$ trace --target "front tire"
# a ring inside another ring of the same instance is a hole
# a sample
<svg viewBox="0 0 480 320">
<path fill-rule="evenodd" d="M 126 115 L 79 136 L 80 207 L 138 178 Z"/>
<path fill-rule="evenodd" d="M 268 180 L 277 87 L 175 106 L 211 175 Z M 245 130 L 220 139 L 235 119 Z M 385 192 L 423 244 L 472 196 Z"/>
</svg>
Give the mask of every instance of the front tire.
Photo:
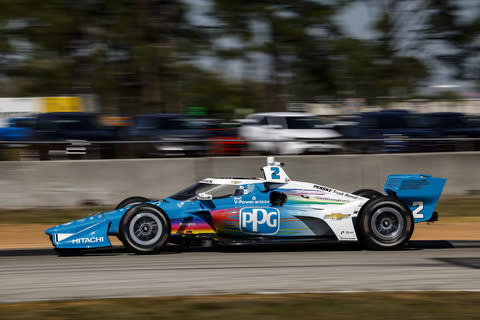
<svg viewBox="0 0 480 320">
<path fill-rule="evenodd" d="M 126 247 L 130 250 L 138 254 L 145 254 L 157 252 L 163 248 L 166 244 L 170 234 L 170 223 L 168 218 L 164 212 L 159 208 L 150 204 L 139 204 L 129 209 L 122 218 L 120 225 L 120 234 Z"/>
<path fill-rule="evenodd" d="M 124 208 L 128 206 L 142 204 L 151 200 L 147 198 L 138 196 L 133 196 L 127 198 L 123 200 L 118 204 L 117 205 L 114 210 L 116 210 Z M 117 236 L 117 238 L 121 241 L 124 246 L 126 246 L 125 240 L 120 232 Z"/>
<path fill-rule="evenodd" d="M 413 216 L 409 208 L 404 204 L 395 198 L 387 196 L 383 196 L 368 201 L 362 208 L 356 222 L 357 235 L 361 243 L 368 248 L 378 250 L 396 249 L 405 244 L 410 238 L 414 229 L 414 221 Z"/>
<path fill-rule="evenodd" d="M 152 200 L 149 199 L 144 197 L 136 196 L 131 196 L 133 197 L 129 197 L 121 201 L 115 208 L 115 210 L 120 209 L 126 207 L 130 205 L 134 205 L 141 204 Z"/>
</svg>

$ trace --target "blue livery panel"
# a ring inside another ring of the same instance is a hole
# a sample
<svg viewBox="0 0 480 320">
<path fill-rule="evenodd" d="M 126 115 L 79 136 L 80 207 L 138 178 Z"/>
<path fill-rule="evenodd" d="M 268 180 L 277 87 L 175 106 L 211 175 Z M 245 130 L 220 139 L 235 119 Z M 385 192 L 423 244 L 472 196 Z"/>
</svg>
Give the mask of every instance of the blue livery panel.
<svg viewBox="0 0 480 320">
<path fill-rule="evenodd" d="M 110 224 L 106 219 L 97 223 L 91 225 L 75 233 L 65 233 L 65 232 L 53 234 L 52 241 L 57 248 L 64 249 L 89 248 L 109 247 L 111 244 L 108 237 L 108 229 Z"/>
</svg>

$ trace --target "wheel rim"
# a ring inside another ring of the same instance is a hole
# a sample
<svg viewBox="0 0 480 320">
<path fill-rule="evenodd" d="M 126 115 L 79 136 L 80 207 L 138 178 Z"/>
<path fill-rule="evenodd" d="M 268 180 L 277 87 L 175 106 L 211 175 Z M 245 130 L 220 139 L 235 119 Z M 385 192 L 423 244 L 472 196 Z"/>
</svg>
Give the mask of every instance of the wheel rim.
<svg viewBox="0 0 480 320">
<path fill-rule="evenodd" d="M 381 208 L 376 211 L 372 216 L 371 223 L 371 228 L 374 234 L 379 238 L 383 240 L 393 240 L 397 238 L 402 232 L 404 225 L 403 217 L 401 213 L 397 210 L 389 207 L 390 208 Z"/>
<path fill-rule="evenodd" d="M 140 245 L 144 246 L 148 246 L 153 244 L 157 242 L 161 236 L 163 229 L 162 224 L 160 220 L 156 214 L 149 212 L 141 212 L 134 216 L 129 225 L 129 232 L 130 236 L 134 242 Z"/>
</svg>

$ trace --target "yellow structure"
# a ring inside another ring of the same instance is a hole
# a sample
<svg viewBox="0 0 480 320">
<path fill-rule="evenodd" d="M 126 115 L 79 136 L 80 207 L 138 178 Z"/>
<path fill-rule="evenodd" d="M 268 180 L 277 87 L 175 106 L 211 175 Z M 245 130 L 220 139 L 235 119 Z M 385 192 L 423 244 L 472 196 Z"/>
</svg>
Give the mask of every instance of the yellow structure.
<svg viewBox="0 0 480 320">
<path fill-rule="evenodd" d="M 83 112 L 84 108 L 81 97 L 70 97 L 64 96 L 66 97 L 47 97 L 41 98 L 42 102 L 42 112 Z"/>
</svg>

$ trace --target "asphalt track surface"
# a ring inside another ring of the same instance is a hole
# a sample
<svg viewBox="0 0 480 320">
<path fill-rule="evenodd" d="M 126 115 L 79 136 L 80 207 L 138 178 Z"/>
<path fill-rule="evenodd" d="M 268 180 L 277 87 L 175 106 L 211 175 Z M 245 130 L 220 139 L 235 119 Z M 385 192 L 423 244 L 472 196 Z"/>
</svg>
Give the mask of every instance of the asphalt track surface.
<svg viewBox="0 0 480 320">
<path fill-rule="evenodd" d="M 0 250 L 0 302 L 8 302 L 65 299 L 85 299 L 115 297 L 173 296 L 180 295 L 246 293 L 336 292 L 363 291 L 431 290 L 452 291 L 480 291 L 480 241 L 411 241 L 405 249 L 394 251 L 372 251 L 362 250 L 356 246 L 337 245 L 273 247 L 222 249 L 215 248 L 201 249 L 181 249 L 171 246 L 162 254 L 141 256 L 128 253 L 122 247 L 91 251 L 78 256 L 57 256 L 51 249 L 29 250 Z"/>
</svg>

